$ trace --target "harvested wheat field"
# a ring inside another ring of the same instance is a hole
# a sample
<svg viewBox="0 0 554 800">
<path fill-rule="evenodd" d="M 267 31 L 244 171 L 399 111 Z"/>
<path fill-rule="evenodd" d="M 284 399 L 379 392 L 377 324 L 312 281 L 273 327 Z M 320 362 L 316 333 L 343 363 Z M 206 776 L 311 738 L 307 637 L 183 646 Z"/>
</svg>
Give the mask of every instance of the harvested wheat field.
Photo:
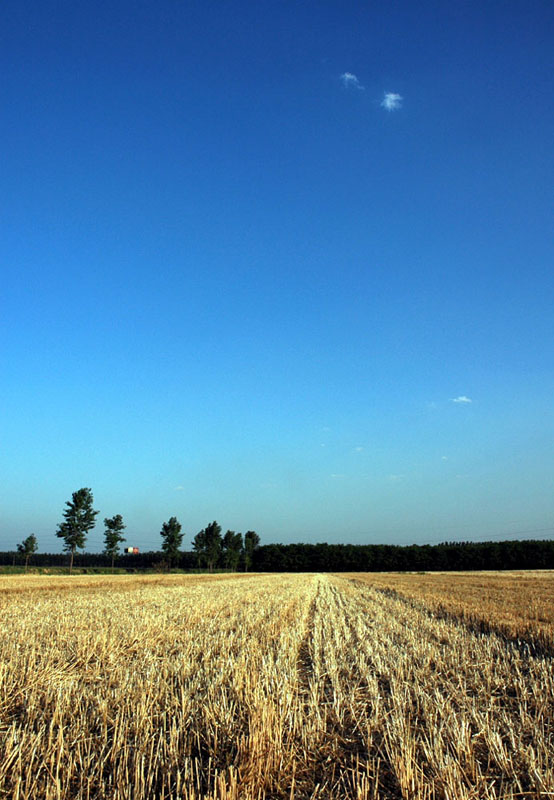
<svg viewBox="0 0 554 800">
<path fill-rule="evenodd" d="M 387 589 L 393 594 L 398 594 L 413 601 L 420 601 L 435 614 L 458 617 L 477 630 L 497 632 L 515 641 L 520 640 L 537 651 L 543 650 L 554 656 L 554 573 L 547 571 L 513 571 L 508 573 L 496 572 L 487 572 L 380 574 L 352 574 L 348 576 L 380 589 Z"/>
<path fill-rule="evenodd" d="M 250 576 L 169 576 L 2 579 L 0 589 L 2 624 L 0 671 L 0 798 L 146 800 L 193 799 L 416 798 L 554 798 L 554 678 L 547 634 L 533 612 L 508 635 L 502 617 L 502 591 L 509 607 L 518 576 L 478 576 L 482 585 L 495 587 L 489 607 L 475 601 L 472 583 L 456 584 L 456 576 L 441 576 L 430 591 L 417 576 L 254 575 Z M 553 575 L 543 573 L 536 584 L 552 595 Z M 491 616 L 489 627 L 475 625 L 478 614 Z"/>
</svg>

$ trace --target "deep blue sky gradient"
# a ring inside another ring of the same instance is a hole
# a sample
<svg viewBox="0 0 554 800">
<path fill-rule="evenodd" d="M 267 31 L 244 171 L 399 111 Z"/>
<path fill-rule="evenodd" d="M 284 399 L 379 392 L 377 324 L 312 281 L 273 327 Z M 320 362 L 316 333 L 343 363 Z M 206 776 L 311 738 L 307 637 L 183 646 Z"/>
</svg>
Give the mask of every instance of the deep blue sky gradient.
<svg viewBox="0 0 554 800">
<path fill-rule="evenodd" d="M 156 549 L 163 520 L 177 514 L 189 538 L 213 518 L 235 530 L 257 529 L 264 541 L 416 542 L 554 533 L 553 404 L 554 6 L 549 2 L 199 2 L 8 2 L 2 11 L 2 400 L 1 547 L 8 549 L 34 530 L 42 551 L 61 548 L 54 531 L 72 491 L 90 485 L 101 517 L 124 514 L 130 544 Z M 402 108 L 389 112 L 380 105 L 386 91 L 403 95 Z M 344 72 L 354 73 L 363 89 L 340 81 Z M 87 549 L 101 549 L 99 523 Z"/>
</svg>

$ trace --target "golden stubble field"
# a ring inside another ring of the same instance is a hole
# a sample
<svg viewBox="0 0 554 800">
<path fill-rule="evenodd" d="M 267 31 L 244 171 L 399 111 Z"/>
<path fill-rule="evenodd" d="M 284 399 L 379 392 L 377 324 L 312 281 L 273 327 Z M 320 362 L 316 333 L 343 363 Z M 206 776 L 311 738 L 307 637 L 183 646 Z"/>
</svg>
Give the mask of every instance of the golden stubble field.
<svg viewBox="0 0 554 800">
<path fill-rule="evenodd" d="M 376 588 L 387 589 L 416 601 L 421 601 L 436 613 L 442 612 L 461 618 L 483 632 L 493 630 L 515 639 L 520 638 L 531 643 L 538 649 L 542 646 L 547 651 L 554 651 L 554 573 L 547 571 L 533 571 L 489 572 L 476 572 L 396 573 L 350 574 L 350 578 L 358 579 Z"/>
<path fill-rule="evenodd" d="M 554 798 L 554 692 L 552 618 L 553 574 L 482 574 L 466 577 L 459 575 L 321 575 L 28 577 L 0 579 L 1 644 L 0 667 L 0 799 L 201 800 L 365 798 Z"/>
</svg>

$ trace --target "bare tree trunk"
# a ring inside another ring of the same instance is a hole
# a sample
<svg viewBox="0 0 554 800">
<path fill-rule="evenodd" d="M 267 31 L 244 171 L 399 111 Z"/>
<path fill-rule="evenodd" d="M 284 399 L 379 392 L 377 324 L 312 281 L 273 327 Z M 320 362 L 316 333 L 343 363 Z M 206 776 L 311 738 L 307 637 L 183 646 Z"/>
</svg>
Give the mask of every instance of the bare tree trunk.
<svg viewBox="0 0 554 800">
<path fill-rule="evenodd" d="M 70 575 L 72 574 L 74 555 L 74 548 L 72 548 L 71 552 L 70 561 L 69 573 Z"/>
</svg>

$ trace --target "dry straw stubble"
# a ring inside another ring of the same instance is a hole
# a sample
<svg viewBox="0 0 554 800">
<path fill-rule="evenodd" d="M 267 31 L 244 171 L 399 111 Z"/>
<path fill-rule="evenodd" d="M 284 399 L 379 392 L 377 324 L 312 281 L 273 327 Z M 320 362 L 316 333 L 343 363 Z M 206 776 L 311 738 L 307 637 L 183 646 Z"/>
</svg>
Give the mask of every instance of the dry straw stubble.
<svg viewBox="0 0 554 800">
<path fill-rule="evenodd" d="M 344 577 L 275 575 L 207 579 L 187 577 L 86 580 L 70 589 L 41 590 L 38 583 L 13 582 L 18 591 L 0 594 L 3 625 L 0 668 L 1 728 L 0 798 L 112 798 L 116 800 L 300 798 L 500 798 L 545 797 L 554 792 L 553 753 L 554 686 L 550 659 L 525 653 L 496 635 L 479 636 L 454 619 L 434 617 L 432 611 Z"/>
</svg>

